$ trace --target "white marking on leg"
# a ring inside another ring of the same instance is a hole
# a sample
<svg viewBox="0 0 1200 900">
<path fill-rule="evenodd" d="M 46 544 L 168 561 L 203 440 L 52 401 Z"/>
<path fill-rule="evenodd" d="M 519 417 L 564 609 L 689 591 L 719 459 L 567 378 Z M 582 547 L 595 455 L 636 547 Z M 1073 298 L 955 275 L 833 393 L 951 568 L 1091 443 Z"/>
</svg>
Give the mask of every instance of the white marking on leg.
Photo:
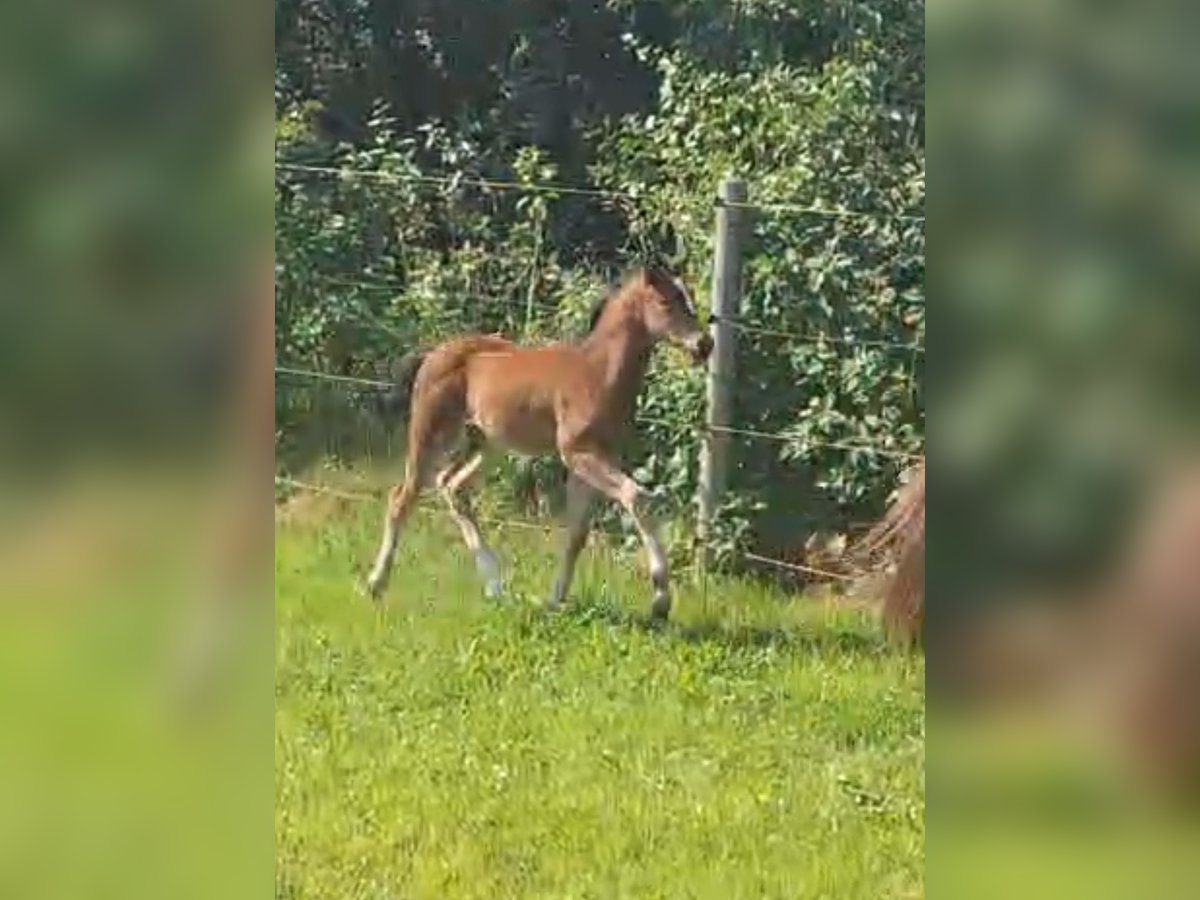
<svg viewBox="0 0 1200 900">
<path fill-rule="evenodd" d="M 562 572 L 556 578 L 552 588 L 551 593 L 546 603 L 547 608 L 552 610 L 560 607 L 565 597 L 567 589 L 567 584 Z"/>
<path fill-rule="evenodd" d="M 458 507 L 452 503 L 452 514 L 459 526 L 468 549 L 472 551 L 477 571 L 484 583 L 486 597 L 495 598 L 503 593 L 503 580 L 499 560 L 491 549 L 484 541 L 475 522 L 468 512 Z"/>
<path fill-rule="evenodd" d="M 468 499 L 460 494 L 461 489 L 478 471 L 483 461 L 483 455 L 477 453 L 473 458 L 459 468 L 446 470 L 439 478 L 443 496 L 468 548 L 473 554 L 477 571 L 484 583 L 485 595 L 493 599 L 503 594 L 503 581 L 499 560 L 484 540 L 476 522 Z"/>
<path fill-rule="evenodd" d="M 667 558 L 657 535 L 651 529 L 647 536 L 648 566 L 651 577 L 656 584 L 668 577 L 668 565 Z"/>
<path fill-rule="evenodd" d="M 382 560 L 389 561 L 395 552 L 398 541 L 398 535 L 394 520 L 389 517 L 385 525 L 384 534 L 381 543 L 379 558 Z"/>
<path fill-rule="evenodd" d="M 476 567 L 485 584 L 485 595 L 490 599 L 495 599 L 503 594 L 503 581 L 500 565 L 497 557 L 489 547 L 481 541 L 475 552 Z"/>
<path fill-rule="evenodd" d="M 368 579 L 368 586 L 372 592 L 378 593 L 386 583 L 397 544 L 397 530 L 390 516 L 385 525 L 384 535 L 374 564 Z"/>
<path fill-rule="evenodd" d="M 646 547 L 649 573 L 655 598 L 652 604 L 651 611 L 653 617 L 662 620 L 668 617 L 671 605 L 669 581 L 669 564 L 655 525 L 645 514 L 638 511 L 635 515 L 635 520 Z"/>
<path fill-rule="evenodd" d="M 621 500 L 630 513 L 646 548 L 647 553 L 649 573 L 656 584 L 667 576 L 668 564 L 656 526 L 645 511 L 648 493 L 630 478 L 622 487 Z"/>
</svg>

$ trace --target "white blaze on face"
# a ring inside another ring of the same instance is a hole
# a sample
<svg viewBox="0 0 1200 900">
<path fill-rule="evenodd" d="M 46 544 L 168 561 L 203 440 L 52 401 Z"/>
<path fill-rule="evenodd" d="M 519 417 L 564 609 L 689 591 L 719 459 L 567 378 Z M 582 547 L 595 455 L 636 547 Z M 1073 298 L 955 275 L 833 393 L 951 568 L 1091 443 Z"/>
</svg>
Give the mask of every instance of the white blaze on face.
<svg viewBox="0 0 1200 900">
<path fill-rule="evenodd" d="M 685 307 L 693 317 L 697 317 L 697 311 L 693 300 L 681 278 L 675 277 L 673 281 L 683 299 Z"/>
</svg>

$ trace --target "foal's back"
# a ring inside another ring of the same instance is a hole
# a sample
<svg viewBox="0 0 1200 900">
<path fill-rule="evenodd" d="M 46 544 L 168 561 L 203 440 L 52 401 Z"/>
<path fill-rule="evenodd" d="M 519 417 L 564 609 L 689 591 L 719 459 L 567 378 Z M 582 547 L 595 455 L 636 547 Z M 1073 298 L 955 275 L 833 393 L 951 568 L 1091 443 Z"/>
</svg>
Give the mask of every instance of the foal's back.
<svg viewBox="0 0 1200 900">
<path fill-rule="evenodd" d="M 529 347 L 495 336 L 468 336 L 447 342 L 430 353 L 421 368 L 417 385 L 417 401 L 423 395 L 439 406 L 456 407 L 465 422 L 478 427 L 490 439 L 530 456 L 555 452 L 563 414 L 574 410 L 583 413 L 594 406 L 599 387 L 594 365 L 575 343 L 560 343 Z"/>
</svg>

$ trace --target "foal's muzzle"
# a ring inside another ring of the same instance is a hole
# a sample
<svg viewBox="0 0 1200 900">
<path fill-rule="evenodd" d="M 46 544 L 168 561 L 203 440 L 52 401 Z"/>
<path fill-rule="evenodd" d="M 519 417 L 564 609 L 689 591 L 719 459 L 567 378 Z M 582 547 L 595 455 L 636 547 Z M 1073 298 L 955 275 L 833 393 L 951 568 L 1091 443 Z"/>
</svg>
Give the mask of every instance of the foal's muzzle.
<svg viewBox="0 0 1200 900">
<path fill-rule="evenodd" d="M 713 349 L 713 338 L 707 333 L 700 333 L 695 337 L 689 339 L 686 343 L 687 349 L 696 365 L 700 365 L 706 362 Z"/>
</svg>

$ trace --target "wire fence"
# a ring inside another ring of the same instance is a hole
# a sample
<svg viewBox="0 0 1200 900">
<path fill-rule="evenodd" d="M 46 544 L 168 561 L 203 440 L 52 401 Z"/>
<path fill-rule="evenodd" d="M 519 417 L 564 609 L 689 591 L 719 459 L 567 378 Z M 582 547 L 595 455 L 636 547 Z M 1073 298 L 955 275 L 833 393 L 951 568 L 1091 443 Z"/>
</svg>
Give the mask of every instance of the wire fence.
<svg viewBox="0 0 1200 900">
<path fill-rule="evenodd" d="M 318 275 L 317 279 L 326 284 L 357 289 L 391 294 L 396 298 L 411 300 L 417 296 L 408 287 L 388 282 L 376 282 L 348 279 L 337 276 Z M 525 311 L 534 309 L 553 314 L 563 314 L 567 310 L 556 304 L 547 303 L 534 299 L 495 295 L 486 295 L 473 292 L 467 292 L 472 299 L 495 306 L 507 306 Z"/>
<path fill-rule="evenodd" d="M 751 552 L 745 552 L 740 555 L 746 561 L 799 575 L 810 576 L 845 583 L 851 583 L 859 579 L 857 575 L 775 558 Z M 377 502 L 382 498 L 377 494 L 361 491 L 353 491 L 278 475 L 274 478 L 276 486 L 283 486 L 308 493 L 330 496 L 350 502 Z M 531 532 L 546 533 L 553 530 L 553 526 L 514 519 L 476 514 L 475 518 L 479 522 L 493 526 Z"/>
<path fill-rule="evenodd" d="M 700 432 L 717 433 L 752 439 L 797 443 L 805 447 L 833 449 L 851 452 L 872 454 L 905 461 L 918 461 L 921 455 L 876 445 L 836 441 L 820 441 L 798 436 L 792 431 L 768 432 L 751 429 L 699 423 L 695 429 Z M 312 370 L 306 370 L 282 366 L 275 366 L 276 374 L 319 381 L 353 384 L 365 387 L 388 389 L 394 386 L 393 382 L 356 376 L 339 375 Z M 642 423 L 667 427 L 677 427 L 677 423 L 637 413 L 634 420 Z"/>
<path fill-rule="evenodd" d="M 740 332 L 790 341 L 794 343 L 873 347 L 888 350 L 920 354 L 926 351 L 921 343 L 835 335 L 822 332 L 802 332 L 769 327 L 743 316 L 720 318 Z M 318 280 L 330 285 L 391 294 L 397 298 L 411 299 L 415 296 L 408 287 L 395 283 L 366 281 L 318 274 Z M 476 294 L 472 293 L 471 298 L 496 306 L 506 306 L 525 311 L 535 309 L 550 314 L 561 315 L 567 312 L 562 306 L 524 298 Z M 376 316 L 371 316 L 375 324 L 394 334 L 399 333 Z M 716 322 L 718 317 L 710 314 L 707 321 Z"/>
<path fill-rule="evenodd" d="M 751 552 L 743 552 L 739 555 L 745 561 L 799 575 L 847 583 L 857 580 L 858 576 L 793 561 L 780 559 Z M 384 389 L 392 387 L 392 382 L 355 376 L 347 376 L 276 365 L 275 372 L 281 375 L 337 384 L 350 384 L 369 388 Z M 379 501 L 380 495 L 317 484 L 286 476 L 277 475 L 274 483 L 307 492 L 323 494 L 354 502 Z M 886 448 L 838 442 L 808 442 L 808 446 L 818 446 L 854 452 L 868 452 L 905 461 L 918 461 L 919 456 Z M 708 431 L 764 440 L 793 440 L 794 436 L 784 432 L 775 433 L 728 427 L 700 425 L 696 431 Z M 486 524 L 526 531 L 545 532 L 552 530 L 552 526 L 513 519 L 488 516 L 477 516 L 478 520 Z M 638 414 L 636 421 L 675 428 L 675 423 Z M 869 522 L 860 527 L 869 527 Z"/>
<path fill-rule="evenodd" d="M 378 494 L 361 491 L 353 491 L 304 481 L 287 476 L 276 475 L 274 480 L 277 486 L 281 485 L 310 493 L 322 494 L 353 502 L 378 502 L 381 498 Z M 552 530 L 552 526 L 525 521 L 477 514 L 475 518 L 482 523 L 519 530 L 545 533 Z"/>
<path fill-rule="evenodd" d="M 392 382 L 355 376 L 347 376 L 308 370 L 303 370 L 290 367 L 276 366 L 275 373 L 289 376 L 336 383 L 344 383 L 383 389 L 387 389 L 393 386 Z"/>
<path fill-rule="evenodd" d="M 734 329 L 744 333 L 787 340 L 794 343 L 827 343 L 848 346 L 876 347 L 883 349 L 923 354 L 925 350 L 922 344 L 914 342 L 910 343 L 858 337 L 846 337 L 821 333 L 791 331 L 767 327 L 741 317 L 725 317 Z"/>
<path fill-rule="evenodd" d="M 331 175 L 346 179 L 364 179 L 396 184 L 412 183 L 431 184 L 452 188 L 462 186 L 476 187 L 489 190 L 572 196 L 582 196 L 630 202 L 637 202 L 639 198 L 632 193 L 566 184 L 539 183 L 453 174 L 445 175 L 412 172 L 353 169 L 355 168 L 308 165 L 276 161 L 275 170 L 321 175 Z"/>
<path fill-rule="evenodd" d="M 447 174 L 357 169 L 349 167 L 313 165 L 276 161 L 276 170 L 306 174 L 378 181 L 384 183 L 412 183 L 435 184 L 448 187 L 471 186 L 487 189 L 550 195 L 580 196 L 638 203 L 645 198 L 635 193 L 567 184 L 543 183 Z M 873 347 L 886 350 L 924 354 L 924 346 L 917 341 L 907 342 L 783 329 L 742 316 L 724 318 L 734 328 L 743 333 L 807 344 Z M 924 215 L 878 211 L 853 210 L 820 204 L 806 204 L 783 200 L 733 201 L 714 195 L 710 198 L 714 205 L 749 211 L 815 215 L 836 218 L 924 221 Z M 362 290 L 386 292 L 405 297 L 412 296 L 406 285 L 322 275 L 320 279 L 325 283 Z M 565 312 L 560 306 L 528 298 L 478 295 L 474 298 L 495 306 L 506 305 L 526 311 L 537 310 L 557 315 Z M 373 324 L 390 333 L 398 332 L 377 317 L 373 317 Z"/>
<path fill-rule="evenodd" d="M 637 193 L 570 184 L 529 182 L 474 176 L 407 171 L 366 170 L 339 166 L 310 165 L 277 161 L 276 170 L 306 175 L 393 184 L 431 184 L 451 190 L 466 187 L 558 197 L 573 196 L 636 204 L 647 199 Z M 743 440 L 793 444 L 800 454 L 817 449 L 875 456 L 912 464 L 922 457 L 879 441 L 817 440 L 791 430 L 771 431 L 697 422 L 692 429 L 697 436 L 722 435 Z M 911 354 L 914 359 L 926 351 L 918 336 L 910 342 L 786 329 L 739 315 L 720 319 L 738 332 L 800 344 L 866 347 Z M 924 222 L 924 214 L 847 209 L 821 203 L 802 203 L 789 200 L 733 201 L 714 196 L 686 198 L 697 203 L 761 213 L 808 215 L 839 219 Z M 751 552 L 739 554 L 744 561 L 788 573 L 834 581 L 854 581 L 859 576 Z M 277 376 L 384 390 L 394 386 L 391 381 L 287 366 L 275 366 Z M 418 300 L 409 286 L 392 282 L 320 274 L 316 276 L 324 285 L 392 294 L 395 299 Z M 471 295 L 472 299 L 494 307 L 511 307 L 529 314 L 534 311 L 561 316 L 572 310 L 528 296 Z M 360 502 L 379 499 L 376 495 L 306 482 L 290 477 L 276 476 L 276 484 Z M 366 308 L 350 311 L 372 326 L 400 338 L 408 337 Z M 501 527 L 544 532 L 549 526 L 511 519 L 480 517 L 481 521 Z M 678 429 L 680 424 L 640 413 L 634 419 L 640 423 Z"/>
<path fill-rule="evenodd" d="M 812 575 L 834 581 L 852 582 L 858 580 L 856 576 L 843 572 L 838 572 L 813 566 L 778 559 L 751 552 L 744 552 L 741 557 L 748 561 L 782 570 L 804 575 Z"/>
<path fill-rule="evenodd" d="M 637 204 L 645 201 L 645 197 L 637 193 L 570 184 L 530 182 L 488 177 L 406 171 L 369 170 L 346 167 L 291 163 L 276 160 L 275 167 L 277 171 L 375 181 L 394 184 L 417 183 L 453 188 L 464 186 L 497 191 L 508 191 L 557 196 L 581 196 Z M 736 201 L 723 199 L 715 195 L 706 198 L 690 197 L 690 201 L 741 210 L 798 215 L 812 215 L 831 218 L 924 222 L 925 214 L 848 209 L 820 203 L 804 203 L 790 200 Z"/>
</svg>

